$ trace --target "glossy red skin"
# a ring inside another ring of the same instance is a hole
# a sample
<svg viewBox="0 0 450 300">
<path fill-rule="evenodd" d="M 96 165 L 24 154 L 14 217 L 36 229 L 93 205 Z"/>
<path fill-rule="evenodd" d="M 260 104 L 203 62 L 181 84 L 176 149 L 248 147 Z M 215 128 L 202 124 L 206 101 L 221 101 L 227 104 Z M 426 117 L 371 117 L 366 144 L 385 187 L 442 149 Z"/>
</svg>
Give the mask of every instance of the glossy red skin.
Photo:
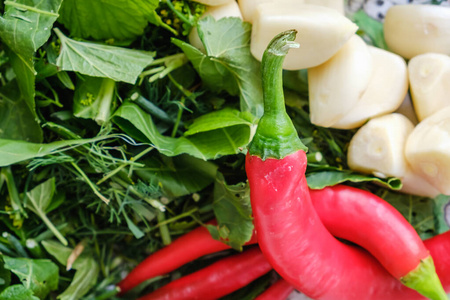
<svg viewBox="0 0 450 300">
<path fill-rule="evenodd" d="M 324 225 L 334 236 L 351 241 L 366 249 L 395 277 L 399 279 L 407 274 L 418 266 L 421 260 L 429 256 L 429 252 L 413 227 L 395 208 L 379 197 L 367 191 L 347 186 L 339 185 L 318 190 L 311 190 L 310 194 L 315 209 Z"/>
<path fill-rule="evenodd" d="M 395 279 L 367 252 L 360 248 L 353 247 L 338 241 L 325 227 L 321 221 L 312 204 L 305 176 L 305 172 L 307 161 L 305 151 L 298 151 L 281 159 L 267 159 L 263 161 L 258 157 L 247 154 L 246 161 L 246 170 L 251 192 L 250 195 L 255 227 L 260 247 L 266 258 L 278 273 L 298 290 L 314 299 L 347 300 L 364 300 L 381 299 L 385 300 L 412 299 L 424 299 L 416 291 L 405 288 Z"/>
<path fill-rule="evenodd" d="M 118 285 L 120 289 L 120 294 L 124 294 L 144 281 L 151 278 L 169 273 L 185 264 L 205 255 L 231 248 L 222 242 L 216 240 L 212 238 L 207 228 L 200 226 L 199 227 L 180 237 L 175 240 L 169 245 L 150 255 L 130 272 Z M 256 243 L 254 234 L 252 240 L 247 244 L 252 244 Z M 213 220 L 207 224 L 217 224 Z"/>
<path fill-rule="evenodd" d="M 171 282 L 152 293 L 138 299 L 141 300 L 191 300 L 195 299 L 202 300 L 217 299 L 233 292 L 240 288 L 245 286 L 254 280 L 270 271 L 272 267 L 266 260 L 258 247 L 254 247 L 239 254 L 229 256 L 198 271 Z"/>
<path fill-rule="evenodd" d="M 283 279 L 281 278 L 278 280 L 262 293 L 255 298 L 255 300 L 284 300 L 294 291 L 294 287 Z"/>
<path fill-rule="evenodd" d="M 429 249 L 431 255 L 434 261 L 436 271 L 440 279 L 445 291 L 448 293 L 450 292 L 450 231 L 447 231 L 424 241 L 425 246 Z"/>
</svg>

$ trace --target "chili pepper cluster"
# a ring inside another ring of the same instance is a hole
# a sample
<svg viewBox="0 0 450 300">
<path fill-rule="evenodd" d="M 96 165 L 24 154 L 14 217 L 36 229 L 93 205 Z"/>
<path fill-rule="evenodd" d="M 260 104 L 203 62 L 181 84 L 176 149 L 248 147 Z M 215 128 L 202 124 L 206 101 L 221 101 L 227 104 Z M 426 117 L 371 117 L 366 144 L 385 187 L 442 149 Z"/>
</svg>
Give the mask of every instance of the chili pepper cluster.
<svg viewBox="0 0 450 300">
<path fill-rule="evenodd" d="M 282 82 L 282 63 L 289 49 L 298 46 L 293 42 L 297 31 L 291 30 L 282 33 L 273 39 L 265 51 L 262 61 L 264 106 L 265 113 L 259 123 L 257 131 L 249 147 L 246 159 L 246 169 L 250 190 L 250 196 L 254 220 L 255 234 L 247 244 L 243 252 L 228 256 L 200 270 L 173 281 L 140 299 L 217 299 L 233 292 L 274 269 L 279 276 L 279 280 L 255 299 L 285 299 L 295 289 L 314 299 L 371 300 L 379 299 L 392 300 L 429 298 L 439 300 L 447 299 L 445 292 L 450 292 L 450 275 L 447 271 L 450 267 L 450 231 L 422 242 L 414 229 L 397 210 L 382 199 L 367 191 L 343 185 L 339 185 L 318 190 L 309 190 L 305 175 L 307 163 L 306 150 L 285 110 Z M 185 264 L 206 255 L 227 249 L 227 245 L 212 238 L 205 227 L 200 227 L 179 238 L 170 245 L 149 256 L 118 284 L 122 294 L 148 279 L 171 272 Z M 355 244 L 345 243 L 336 238 L 344 239 Z"/>
</svg>

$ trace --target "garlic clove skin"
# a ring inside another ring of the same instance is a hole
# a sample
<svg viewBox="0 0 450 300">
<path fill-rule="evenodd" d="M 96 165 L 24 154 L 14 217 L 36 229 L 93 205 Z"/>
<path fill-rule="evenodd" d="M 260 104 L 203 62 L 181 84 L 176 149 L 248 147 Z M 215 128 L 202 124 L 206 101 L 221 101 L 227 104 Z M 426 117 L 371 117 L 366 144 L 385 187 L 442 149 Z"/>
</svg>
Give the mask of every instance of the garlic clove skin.
<svg viewBox="0 0 450 300">
<path fill-rule="evenodd" d="M 423 120 L 418 124 L 408 138 L 406 143 L 405 154 L 407 160 L 415 172 L 424 178 L 441 193 L 446 195 L 450 195 L 450 107 L 446 107 Z"/>
<path fill-rule="evenodd" d="M 214 6 L 207 7 L 201 18 L 208 16 L 212 16 L 216 20 L 218 20 L 227 17 L 237 17 L 242 19 L 242 17 L 238 4 L 234 1 L 222 5 Z M 206 50 L 198 34 L 197 27 L 193 27 L 190 32 L 188 36 L 189 43 L 204 53 L 206 53 Z"/>
<path fill-rule="evenodd" d="M 317 5 L 326 7 L 331 8 L 337 11 L 344 16 L 345 13 L 344 6 L 344 0 L 238 0 L 238 2 L 244 21 L 248 22 L 253 23 L 253 15 L 255 11 L 257 6 L 264 3 L 277 3 L 280 5 L 284 5 L 284 3 L 291 2 L 299 4 L 306 4 Z"/>
<path fill-rule="evenodd" d="M 384 36 L 387 44 L 390 50 L 408 59 L 418 55 L 430 52 L 440 53 L 450 55 L 450 7 L 434 5 L 421 5 L 410 4 L 406 5 L 395 5 L 389 8 L 385 17 L 384 26 Z"/>
<path fill-rule="evenodd" d="M 368 47 L 362 39 L 358 35 L 353 35 L 349 40 L 333 57 L 326 62 L 316 67 L 308 69 L 309 98 L 310 108 L 310 117 L 313 124 L 324 127 L 331 127 L 340 120 L 350 111 L 355 107 L 368 86 L 372 75 L 373 67 L 373 59 Z"/>
<path fill-rule="evenodd" d="M 416 113 L 419 120 L 423 120 L 434 113 L 447 106 L 450 106 L 450 56 L 436 53 L 428 53 L 416 56 L 411 59 L 408 64 L 408 71 L 410 82 L 411 96 Z"/>
<path fill-rule="evenodd" d="M 254 14 L 251 39 L 251 52 L 256 59 L 261 60 L 264 52 L 271 39 L 281 32 L 295 28 L 298 32 L 295 42 L 300 43 L 300 48 L 290 50 L 284 61 L 283 68 L 289 70 L 295 70 L 304 69 L 320 65 L 332 57 L 354 34 L 359 27 L 335 10 L 330 8 L 314 5 L 300 4 L 289 2 L 282 5 L 278 3 L 265 3 L 258 5 Z"/>
<path fill-rule="evenodd" d="M 388 177 L 395 176 L 393 177 L 403 178 L 408 167 L 404 154 L 404 149 L 406 141 L 409 135 L 414 129 L 414 125 L 403 115 L 394 113 L 372 119 L 360 128 L 355 134 L 350 142 L 347 155 L 348 164 L 350 169 L 367 174 L 373 174 L 379 177 Z"/>
<path fill-rule="evenodd" d="M 364 124 L 368 119 L 393 112 L 401 105 L 408 91 L 408 76 L 406 63 L 402 57 L 398 55 L 379 48 L 368 46 L 373 59 L 373 71 L 368 86 L 354 108 L 349 111 L 344 117 L 330 127 L 341 129 L 350 129 L 357 128 Z"/>
</svg>

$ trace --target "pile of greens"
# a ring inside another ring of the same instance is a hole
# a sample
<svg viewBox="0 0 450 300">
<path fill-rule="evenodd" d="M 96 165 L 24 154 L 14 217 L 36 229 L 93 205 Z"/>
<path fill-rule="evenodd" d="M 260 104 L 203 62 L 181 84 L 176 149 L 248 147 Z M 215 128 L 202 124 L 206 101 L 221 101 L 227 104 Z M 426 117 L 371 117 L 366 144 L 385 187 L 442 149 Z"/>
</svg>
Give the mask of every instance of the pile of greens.
<svg viewBox="0 0 450 300">
<path fill-rule="evenodd" d="M 259 62 L 252 57 L 249 48 L 251 25 L 236 18 L 221 19 L 199 18 L 205 7 L 194 2 L 182 0 L 8 0 L 0 3 L 0 190 L 0 299 L 115 299 L 115 286 L 125 274 L 148 255 L 185 233 L 213 218 L 218 219 L 218 226 L 208 226 L 212 236 L 225 241 L 238 251 L 250 237 L 253 229 L 244 165 L 246 149 L 262 112 L 262 100 Z M 304 71 L 285 72 L 286 98 L 289 112 L 304 143 L 309 147 L 307 176 L 310 187 L 318 188 L 343 182 L 374 191 L 391 201 L 408 219 L 424 238 L 447 230 L 441 209 L 449 199 L 443 197 L 434 199 L 420 198 L 395 192 L 401 184 L 397 178 L 380 179 L 351 172 L 346 165 L 346 148 L 353 132 L 314 127 L 309 121 L 307 75 Z M 381 44 L 379 24 L 359 13 L 355 18 L 364 35 Z M 167 282 L 171 278 L 158 278 L 144 284 L 127 296 L 133 298 Z M 186 42 L 189 30 L 197 30 L 206 50 L 205 54 Z M 267 283 L 266 279 L 239 291 L 240 300 Z M 201 266 L 189 265 L 189 272 Z M 178 277 L 188 269 L 180 268 Z"/>
</svg>

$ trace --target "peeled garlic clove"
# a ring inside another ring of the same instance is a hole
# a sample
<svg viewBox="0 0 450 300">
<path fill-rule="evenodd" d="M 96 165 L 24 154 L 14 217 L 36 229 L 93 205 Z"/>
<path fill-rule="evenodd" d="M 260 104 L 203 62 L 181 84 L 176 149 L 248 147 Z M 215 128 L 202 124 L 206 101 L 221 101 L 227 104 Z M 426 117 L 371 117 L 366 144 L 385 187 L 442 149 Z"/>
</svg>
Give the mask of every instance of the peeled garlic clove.
<svg viewBox="0 0 450 300">
<path fill-rule="evenodd" d="M 423 53 L 432 52 L 450 55 L 450 7 L 431 5 L 393 5 L 387 12 L 384 24 L 384 37 L 389 48 L 394 52 L 408 59 Z"/>
<path fill-rule="evenodd" d="M 295 70 L 308 68 L 322 64 L 333 56 L 356 31 L 358 27 L 348 19 L 335 10 L 330 8 L 315 5 L 299 4 L 289 2 L 282 5 L 278 3 L 265 3 L 258 5 L 253 16 L 253 21 L 251 41 L 251 53 L 260 61 L 264 52 L 271 39 L 278 34 L 284 31 L 292 29 L 296 29 L 298 33 L 295 41 L 300 44 L 300 48 L 290 50 L 285 59 L 283 68 L 290 70 Z"/>
<path fill-rule="evenodd" d="M 206 9 L 201 18 L 208 16 L 212 16 L 216 20 L 227 17 L 237 17 L 242 19 L 242 17 L 238 4 L 234 1 L 218 6 L 211 6 Z M 188 38 L 190 44 L 198 49 L 204 53 L 206 53 L 204 46 L 198 34 L 197 27 L 193 27 L 190 32 Z"/>
<path fill-rule="evenodd" d="M 402 184 L 402 188 L 399 190 L 404 193 L 420 196 L 434 198 L 441 193 L 434 187 L 425 179 L 413 171 L 408 163 L 404 176 L 401 178 Z"/>
<path fill-rule="evenodd" d="M 331 127 L 340 120 L 351 110 L 355 107 L 369 84 L 373 69 L 373 59 L 368 47 L 362 39 L 358 35 L 353 35 L 347 43 L 330 59 L 326 62 L 316 67 L 308 69 L 309 98 L 311 122 L 316 125 L 326 127 Z"/>
<path fill-rule="evenodd" d="M 447 107 L 437 112 L 420 122 L 415 128 L 407 140 L 405 151 L 406 158 L 414 171 L 425 179 L 443 194 L 450 195 L 450 107 Z"/>
<path fill-rule="evenodd" d="M 382 49 L 369 46 L 369 50 L 373 60 L 373 69 L 368 86 L 354 108 L 353 108 L 341 119 L 331 126 L 334 128 L 343 129 L 350 129 L 359 127 L 365 123 L 368 119 L 393 112 L 400 106 L 407 93 L 408 87 L 408 78 L 406 62 L 400 56 Z"/>
<path fill-rule="evenodd" d="M 290 2 L 298 4 L 309 4 L 322 6 L 334 9 L 343 15 L 344 15 L 344 0 L 238 0 L 238 2 L 244 21 L 252 23 L 253 21 L 253 15 L 255 11 L 257 6 L 263 3 L 278 3 L 279 5 L 283 5 L 286 3 Z"/>
<path fill-rule="evenodd" d="M 408 70 L 410 81 L 411 96 L 412 98 L 414 107 L 419 120 L 422 120 L 443 108 L 450 105 L 450 57 L 444 54 L 430 53 L 414 56 L 408 63 Z"/>
<path fill-rule="evenodd" d="M 405 116 L 395 113 L 372 119 L 360 128 L 353 137 L 350 142 L 347 157 L 350 169 L 364 173 L 373 174 L 379 177 L 390 177 L 392 176 L 402 178 L 407 170 L 407 162 L 404 155 L 404 149 L 407 138 L 415 126 Z"/>
<path fill-rule="evenodd" d="M 235 0 L 193 0 L 193 1 L 209 6 L 217 6 L 226 4 L 231 2 L 235 2 Z"/>
</svg>

